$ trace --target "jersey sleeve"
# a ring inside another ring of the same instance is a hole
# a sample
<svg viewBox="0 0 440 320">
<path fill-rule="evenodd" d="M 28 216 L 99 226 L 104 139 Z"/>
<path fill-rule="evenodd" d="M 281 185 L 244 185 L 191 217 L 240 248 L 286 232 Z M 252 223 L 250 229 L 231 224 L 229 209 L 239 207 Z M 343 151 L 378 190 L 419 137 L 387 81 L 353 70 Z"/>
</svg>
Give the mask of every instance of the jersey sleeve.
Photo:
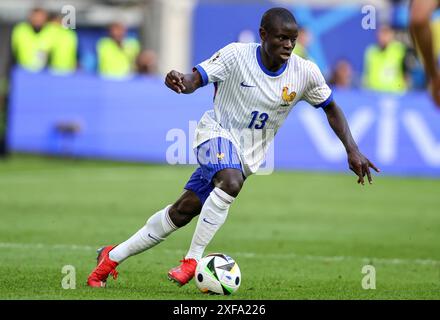
<svg viewBox="0 0 440 320">
<path fill-rule="evenodd" d="M 316 64 L 310 61 L 310 68 L 308 74 L 308 78 L 307 89 L 306 89 L 302 99 L 304 100 L 316 108 L 322 108 L 326 106 L 333 101 L 333 96 L 331 90 L 327 84 L 321 72 Z"/>
<path fill-rule="evenodd" d="M 216 52 L 212 57 L 204 61 L 193 68 L 193 71 L 197 70 L 201 74 L 202 80 L 202 86 L 206 85 L 213 82 L 220 82 L 226 80 L 229 76 L 237 60 L 237 49 L 235 44 L 232 43 Z"/>
</svg>

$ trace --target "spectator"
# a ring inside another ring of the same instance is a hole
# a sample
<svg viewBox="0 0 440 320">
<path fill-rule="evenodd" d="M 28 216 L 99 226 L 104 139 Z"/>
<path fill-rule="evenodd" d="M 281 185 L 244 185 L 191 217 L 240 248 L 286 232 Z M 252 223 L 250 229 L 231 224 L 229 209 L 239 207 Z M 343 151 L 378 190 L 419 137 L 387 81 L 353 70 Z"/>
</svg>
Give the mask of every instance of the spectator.
<svg viewBox="0 0 440 320">
<path fill-rule="evenodd" d="M 131 38 L 126 38 L 126 27 L 120 23 L 112 23 L 109 28 L 109 37 L 107 37 L 100 39 L 97 45 L 98 63 L 98 70 L 100 75 L 108 77 L 125 77 L 131 75 L 135 68 L 135 62 L 140 50 L 139 42 L 135 39 Z"/>
<path fill-rule="evenodd" d="M 76 33 L 73 29 L 65 28 L 62 24 L 62 15 L 55 15 L 47 26 L 48 32 L 50 35 L 51 45 L 48 65 L 52 72 L 59 73 L 70 73 L 75 71 L 77 67 L 77 46 L 78 42 Z"/>
<path fill-rule="evenodd" d="M 386 92 L 402 93 L 407 89 L 405 63 L 406 47 L 402 44 L 394 39 L 394 31 L 390 26 L 384 25 L 379 28 L 377 36 L 378 43 L 367 48 L 364 58 L 364 63 L 363 84 L 367 89 Z"/>
<path fill-rule="evenodd" d="M 153 50 L 147 49 L 141 52 L 138 56 L 136 60 L 137 73 L 141 74 L 155 74 L 157 71 L 157 56 L 156 54 Z"/>
<path fill-rule="evenodd" d="M 421 62 L 417 57 L 416 49 L 412 48 L 408 48 L 407 53 L 405 59 L 405 67 L 407 71 L 408 76 L 407 83 L 409 88 L 416 90 L 426 90 L 427 86 L 427 81 L 423 66 Z"/>
<path fill-rule="evenodd" d="M 298 33 L 298 37 L 296 43 L 293 53 L 305 59 L 309 59 L 309 53 L 308 55 L 307 47 L 309 46 L 310 40 L 310 34 L 306 29 L 302 28 L 301 28 Z"/>
<path fill-rule="evenodd" d="M 353 87 L 353 70 L 351 65 L 347 60 L 343 59 L 341 59 L 336 63 L 334 68 L 332 72 L 331 78 L 329 82 L 330 85 L 334 87 L 339 89 L 343 88 L 344 89 L 348 89 Z"/>
<path fill-rule="evenodd" d="M 47 21 L 47 12 L 41 8 L 36 8 L 31 11 L 27 22 L 22 22 L 16 25 L 12 30 L 11 45 L 12 53 L 15 63 L 26 69 L 33 71 L 39 71 L 46 67 L 48 54 L 50 47 L 50 39 L 45 25 Z"/>
</svg>

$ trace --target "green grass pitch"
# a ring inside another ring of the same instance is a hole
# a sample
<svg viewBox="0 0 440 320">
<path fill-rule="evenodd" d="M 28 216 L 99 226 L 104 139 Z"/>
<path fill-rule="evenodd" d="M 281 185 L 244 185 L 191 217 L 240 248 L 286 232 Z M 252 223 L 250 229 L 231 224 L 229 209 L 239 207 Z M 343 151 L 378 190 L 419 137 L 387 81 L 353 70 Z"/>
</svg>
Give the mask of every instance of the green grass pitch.
<svg viewBox="0 0 440 320">
<path fill-rule="evenodd" d="M 109 280 L 106 289 L 90 289 L 85 284 L 87 276 L 96 263 L 96 247 L 121 242 L 140 228 L 151 214 L 177 199 L 194 168 L 186 166 L 167 166 L 76 160 L 65 160 L 15 155 L 7 161 L 0 161 L 0 299 L 309 299 L 440 299 L 440 180 L 375 176 L 374 185 L 358 186 L 354 175 L 293 172 L 277 172 L 269 176 L 254 176 L 248 179 L 243 190 L 231 208 L 227 221 L 216 235 L 206 252 L 225 252 L 237 260 L 242 272 L 242 283 L 238 292 L 230 297 L 204 295 L 198 292 L 193 281 L 181 289 L 167 280 L 167 270 L 178 263 L 188 248 L 196 221 L 173 234 L 162 244 L 124 262 L 118 269 L 120 273 L 117 281 Z M 362 289 L 362 266 L 372 264 L 376 271 L 376 289 Z M 64 265 L 73 265 L 76 271 L 76 289 L 64 290 L 61 285 Z"/>
</svg>

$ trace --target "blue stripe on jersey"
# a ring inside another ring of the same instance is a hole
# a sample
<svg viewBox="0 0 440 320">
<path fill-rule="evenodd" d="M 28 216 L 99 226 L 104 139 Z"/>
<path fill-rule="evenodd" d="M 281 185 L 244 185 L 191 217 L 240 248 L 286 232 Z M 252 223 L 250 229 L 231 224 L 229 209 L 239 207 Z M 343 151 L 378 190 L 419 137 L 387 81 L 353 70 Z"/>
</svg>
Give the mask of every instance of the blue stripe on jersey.
<svg viewBox="0 0 440 320">
<path fill-rule="evenodd" d="M 283 73 L 287 66 L 288 62 L 284 63 L 281 67 L 281 68 L 274 72 L 267 69 L 264 65 L 261 58 L 261 52 L 260 50 L 261 46 L 258 46 L 256 52 L 257 61 L 262 71 L 268 75 L 273 77 L 281 75 Z"/>
<path fill-rule="evenodd" d="M 196 69 L 200 74 L 202 78 L 202 87 L 207 85 L 208 83 L 208 76 L 206 72 L 203 68 L 202 66 L 198 65 L 193 68 Z"/>
<path fill-rule="evenodd" d="M 317 105 L 314 105 L 315 108 L 323 108 L 325 107 L 333 101 L 333 93 L 331 93 L 329 97 L 323 102 Z"/>
</svg>

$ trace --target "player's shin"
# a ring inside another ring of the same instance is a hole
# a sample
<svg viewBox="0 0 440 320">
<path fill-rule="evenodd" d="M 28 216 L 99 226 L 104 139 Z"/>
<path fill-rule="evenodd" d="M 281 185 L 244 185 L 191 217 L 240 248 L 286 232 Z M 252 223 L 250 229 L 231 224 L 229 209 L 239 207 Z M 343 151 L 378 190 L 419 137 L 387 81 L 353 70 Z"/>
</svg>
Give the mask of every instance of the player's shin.
<svg viewBox="0 0 440 320">
<path fill-rule="evenodd" d="M 145 226 L 144 226 L 131 237 L 127 240 L 115 247 L 109 254 L 110 259 L 119 263 L 131 256 L 135 255 L 151 248 L 163 241 L 169 234 L 178 229 L 172 222 L 169 216 L 168 211 L 171 205 L 168 205 L 167 207 L 157 212 L 149 218 Z"/>
<path fill-rule="evenodd" d="M 200 260 L 202 257 L 205 249 L 215 234 L 224 223 L 228 214 L 229 208 L 235 198 L 218 188 L 214 188 L 205 202 L 202 208 L 189 250 L 186 256 L 187 259 L 193 259 Z"/>
</svg>

